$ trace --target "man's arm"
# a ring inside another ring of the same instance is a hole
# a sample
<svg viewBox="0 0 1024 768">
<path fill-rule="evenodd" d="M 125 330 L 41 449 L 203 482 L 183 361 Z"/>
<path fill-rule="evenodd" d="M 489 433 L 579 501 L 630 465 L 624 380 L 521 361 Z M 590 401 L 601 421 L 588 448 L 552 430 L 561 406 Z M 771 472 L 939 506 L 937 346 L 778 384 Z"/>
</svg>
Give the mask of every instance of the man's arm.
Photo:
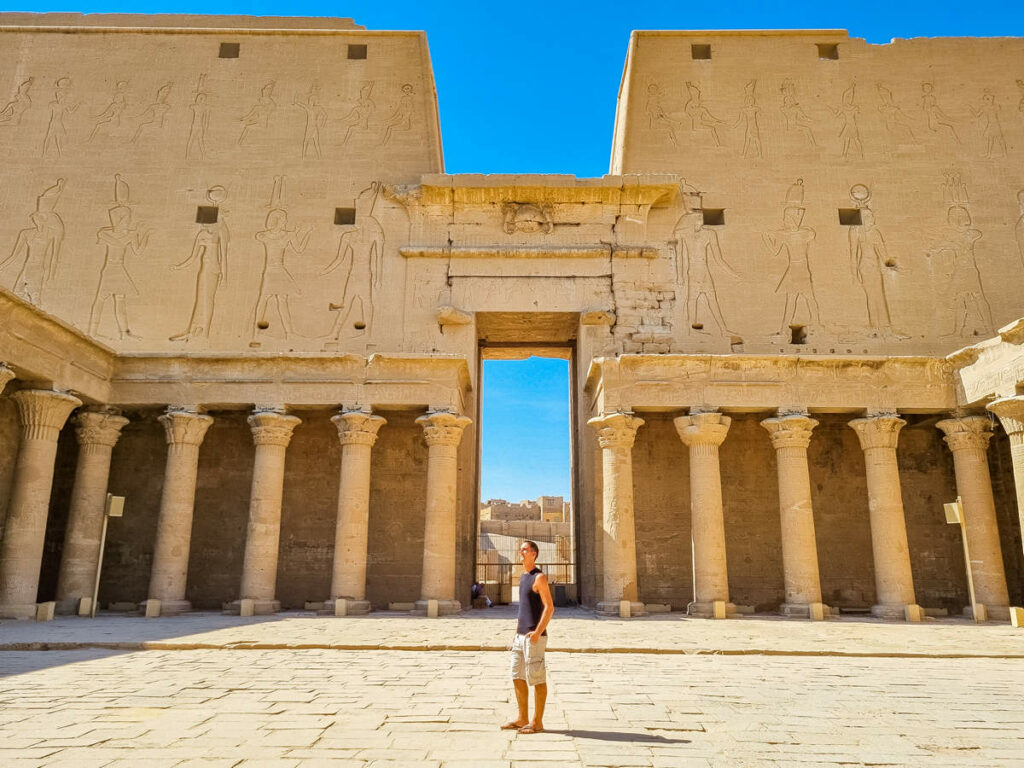
<svg viewBox="0 0 1024 768">
<path fill-rule="evenodd" d="M 533 591 L 540 595 L 544 608 L 536 629 L 529 634 L 530 643 L 536 643 L 538 638 L 543 634 L 554 612 L 554 606 L 546 574 L 540 573 L 534 581 Z"/>
</svg>

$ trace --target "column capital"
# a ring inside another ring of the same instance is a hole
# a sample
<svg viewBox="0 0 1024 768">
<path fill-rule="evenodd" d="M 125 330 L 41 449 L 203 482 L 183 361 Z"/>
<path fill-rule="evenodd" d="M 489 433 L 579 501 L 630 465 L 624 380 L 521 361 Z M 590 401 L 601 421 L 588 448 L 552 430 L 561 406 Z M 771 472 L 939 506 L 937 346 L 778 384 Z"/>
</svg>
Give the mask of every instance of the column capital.
<svg viewBox="0 0 1024 768">
<path fill-rule="evenodd" d="M 603 415 L 589 419 L 587 423 L 596 430 L 600 448 L 613 448 L 617 447 L 632 448 L 638 428 L 644 424 L 644 420 L 629 413 L 617 412 Z"/>
<path fill-rule="evenodd" d="M 7 383 L 15 377 L 14 371 L 10 369 L 7 365 L 0 361 L 0 393 L 2 393 Z"/>
<path fill-rule="evenodd" d="M 945 434 L 944 440 L 953 452 L 966 449 L 979 449 L 984 452 L 988 447 L 992 434 L 992 425 L 989 417 L 980 414 L 955 417 L 939 421 L 935 426 Z"/>
<path fill-rule="evenodd" d="M 129 419 L 125 418 L 115 409 L 102 408 L 96 409 L 90 408 L 79 413 L 75 419 L 76 427 L 76 435 L 79 445 L 84 446 L 96 445 L 114 447 L 120 436 L 122 428 L 129 423 Z"/>
<path fill-rule="evenodd" d="M 247 421 L 250 427 L 255 445 L 278 445 L 284 447 L 289 445 L 294 430 L 301 422 L 300 418 L 275 410 L 258 410 L 248 416 Z"/>
<path fill-rule="evenodd" d="M 49 390 L 30 389 L 17 391 L 11 396 L 18 406 L 23 435 L 28 438 L 39 438 L 56 440 L 60 430 L 64 425 L 73 410 L 83 404 L 79 399 L 66 393 Z"/>
<path fill-rule="evenodd" d="M 1024 396 L 1014 396 L 994 400 L 985 407 L 997 416 L 1007 434 L 1011 436 L 1019 436 L 1024 434 Z"/>
<path fill-rule="evenodd" d="M 768 431 L 774 448 L 778 449 L 790 447 L 808 448 L 813 429 L 820 423 L 806 414 L 785 414 L 760 421 L 761 426 Z"/>
<path fill-rule="evenodd" d="M 717 411 L 701 411 L 685 416 L 675 417 L 674 422 L 678 434 L 683 443 L 688 446 L 699 445 L 709 445 L 717 447 L 724 441 L 731 423 L 731 418 Z"/>
<path fill-rule="evenodd" d="M 164 425 L 167 445 L 193 445 L 197 446 L 201 444 L 209 427 L 214 419 L 208 415 L 186 410 L 171 407 L 157 419 Z"/>
<path fill-rule="evenodd" d="M 858 436 L 862 450 L 866 450 L 874 448 L 896 448 L 900 430 L 906 425 L 906 421 L 894 414 L 884 414 L 855 419 L 849 422 L 849 426 L 854 429 Z"/>
<path fill-rule="evenodd" d="M 444 411 L 428 412 L 415 420 L 424 430 L 425 439 L 428 446 L 458 446 L 461 440 L 464 429 L 472 422 L 471 418 Z"/>
<path fill-rule="evenodd" d="M 383 417 L 371 414 L 361 410 L 342 411 L 331 418 L 337 429 L 341 446 L 355 444 L 373 446 L 378 438 L 378 431 L 387 422 Z"/>
</svg>

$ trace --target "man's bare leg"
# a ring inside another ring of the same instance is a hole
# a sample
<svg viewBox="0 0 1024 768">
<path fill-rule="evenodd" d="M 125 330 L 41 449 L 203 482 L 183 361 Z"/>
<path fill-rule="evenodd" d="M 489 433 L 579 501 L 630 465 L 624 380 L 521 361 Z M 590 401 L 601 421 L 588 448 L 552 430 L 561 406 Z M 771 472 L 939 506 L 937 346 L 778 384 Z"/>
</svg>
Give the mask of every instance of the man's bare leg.
<svg viewBox="0 0 1024 768">
<path fill-rule="evenodd" d="M 533 732 L 539 732 L 543 730 L 543 716 L 545 708 L 547 689 L 546 683 L 534 685 L 535 695 L 535 712 L 533 720 L 530 722 Z"/>
<path fill-rule="evenodd" d="M 526 681 L 521 679 L 513 679 L 514 688 L 515 692 L 518 710 L 518 717 L 502 726 L 503 729 L 517 729 L 530 723 L 528 712 L 529 691 Z"/>
</svg>

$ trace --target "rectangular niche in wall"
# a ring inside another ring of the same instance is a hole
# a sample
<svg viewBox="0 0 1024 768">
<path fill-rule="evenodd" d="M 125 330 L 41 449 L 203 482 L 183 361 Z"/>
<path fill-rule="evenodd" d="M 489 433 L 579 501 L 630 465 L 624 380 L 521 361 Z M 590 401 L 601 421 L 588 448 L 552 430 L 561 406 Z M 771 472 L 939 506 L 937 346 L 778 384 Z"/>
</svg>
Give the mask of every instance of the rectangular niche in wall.
<svg viewBox="0 0 1024 768">
<path fill-rule="evenodd" d="M 691 56 L 693 60 L 710 60 L 712 57 L 710 44 L 691 44 Z"/>
<path fill-rule="evenodd" d="M 832 43 L 818 43 L 816 45 L 818 53 L 818 58 L 822 60 L 838 60 L 839 58 L 838 44 Z"/>
<path fill-rule="evenodd" d="M 337 225 L 355 225 L 355 208 L 336 208 L 335 210 L 334 223 Z"/>
<path fill-rule="evenodd" d="M 861 209 L 842 209 L 838 209 L 838 216 L 840 225 L 847 226 L 858 226 L 862 224 Z"/>
<path fill-rule="evenodd" d="M 205 224 L 210 224 L 217 223 L 219 210 L 217 206 L 198 206 L 196 214 L 196 223 Z"/>
<path fill-rule="evenodd" d="M 219 48 L 219 58 L 238 58 L 240 54 L 240 43 L 221 42 Z"/>
<path fill-rule="evenodd" d="M 725 209 L 716 209 L 702 208 L 703 224 L 706 226 L 725 226 Z"/>
<path fill-rule="evenodd" d="M 347 47 L 347 58 L 351 60 L 362 60 L 367 58 L 367 44 L 349 44 Z"/>
</svg>

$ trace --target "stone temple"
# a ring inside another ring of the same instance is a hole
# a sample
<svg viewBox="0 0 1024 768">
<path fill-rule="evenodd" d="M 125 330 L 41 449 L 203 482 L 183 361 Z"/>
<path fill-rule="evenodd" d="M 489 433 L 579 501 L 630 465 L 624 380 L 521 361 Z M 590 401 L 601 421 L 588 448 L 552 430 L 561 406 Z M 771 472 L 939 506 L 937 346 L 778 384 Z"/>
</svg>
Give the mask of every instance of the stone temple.
<svg viewBox="0 0 1024 768">
<path fill-rule="evenodd" d="M 1024 582 L 1020 518 L 1024 480 L 1024 79 L 1024 39 L 913 39 L 872 46 L 841 31 L 636 32 L 629 41 L 606 177 L 445 175 L 427 39 L 421 32 L 371 31 L 345 19 L 0 14 L 0 24 L 0 468 L 0 617 L 90 608 L 100 556 L 99 605 L 142 604 L 149 614 L 223 608 L 260 613 L 319 604 L 340 614 L 398 605 L 442 615 L 468 606 L 476 561 L 481 360 L 537 354 L 568 358 L 572 373 L 573 527 L 578 600 L 602 612 L 639 616 L 647 606 L 718 617 L 753 611 L 819 618 L 840 610 L 911 620 L 944 613 L 1020 619 Z M 948 525 L 943 505 L 960 497 L 970 568 L 969 583 L 960 525 Z M 124 517 L 106 518 L 107 493 L 124 498 Z"/>
</svg>

